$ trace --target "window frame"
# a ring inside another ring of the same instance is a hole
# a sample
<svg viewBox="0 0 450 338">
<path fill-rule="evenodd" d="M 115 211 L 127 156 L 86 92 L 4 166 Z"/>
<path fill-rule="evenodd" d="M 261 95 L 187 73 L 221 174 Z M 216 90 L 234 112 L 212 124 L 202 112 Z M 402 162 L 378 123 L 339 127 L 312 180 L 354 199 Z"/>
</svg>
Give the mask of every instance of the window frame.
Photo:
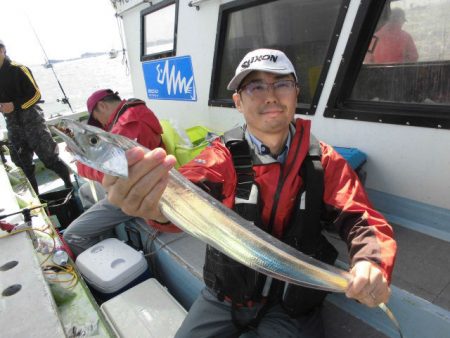
<svg viewBox="0 0 450 338">
<path fill-rule="evenodd" d="M 214 55 L 209 94 L 208 105 L 210 106 L 236 108 L 232 99 L 232 92 L 230 91 L 230 99 L 221 99 L 217 98 L 218 85 L 216 83 L 220 77 L 220 67 L 222 63 L 222 52 L 225 41 L 225 34 L 227 30 L 228 17 L 231 13 L 272 2 L 279 0 L 237 0 L 221 5 L 219 8 L 218 21 L 216 35 Z M 314 115 L 322 92 L 324 83 L 330 66 L 333 55 L 345 17 L 350 1 L 351 0 L 343 0 L 336 19 L 336 22 L 325 57 L 321 72 L 318 81 L 318 85 L 308 108 L 304 106 L 307 104 L 297 103 L 296 114 L 310 115 Z M 232 75 L 230 73 L 230 81 Z"/>
<path fill-rule="evenodd" d="M 353 28 L 343 55 L 343 62 L 338 71 L 333 88 L 329 97 L 327 107 L 324 112 L 324 117 L 330 118 L 355 120 L 411 126 L 436 128 L 441 129 L 450 129 L 450 105 L 436 104 L 404 103 L 397 102 L 375 101 L 351 100 L 350 96 L 355 85 L 367 50 L 385 5 L 387 1 L 372 0 L 361 3 Z"/>
<path fill-rule="evenodd" d="M 141 45 L 140 52 L 140 61 L 142 62 L 162 58 L 174 56 L 176 55 L 177 39 L 178 16 L 179 4 L 179 0 L 165 0 L 156 4 L 144 9 L 140 13 L 140 27 L 141 31 L 140 38 Z M 175 4 L 174 32 L 174 41 L 173 48 L 165 51 L 149 54 L 145 54 L 145 16 L 160 10 L 174 4 Z"/>
</svg>

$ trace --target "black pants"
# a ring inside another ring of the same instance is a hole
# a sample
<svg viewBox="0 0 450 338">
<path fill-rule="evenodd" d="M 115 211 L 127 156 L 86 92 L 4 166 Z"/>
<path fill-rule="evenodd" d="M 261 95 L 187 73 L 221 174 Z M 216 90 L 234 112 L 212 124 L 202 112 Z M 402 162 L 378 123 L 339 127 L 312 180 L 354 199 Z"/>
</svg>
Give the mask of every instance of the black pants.
<svg viewBox="0 0 450 338">
<path fill-rule="evenodd" d="M 31 184 L 36 193 L 38 194 L 38 186 L 35 175 L 35 170 L 33 162 L 33 154 L 35 153 L 45 166 L 55 172 L 58 176 L 62 178 L 66 187 L 71 187 L 70 173 L 67 167 L 61 160 L 58 155 L 58 149 L 57 145 L 53 139 L 42 115 L 42 112 L 37 105 L 26 110 L 5 114 L 6 118 L 10 148 L 11 158 L 15 165 L 21 168 Z"/>
<path fill-rule="evenodd" d="M 256 328 L 244 332 L 236 327 L 232 321 L 231 310 L 231 304 L 225 301 L 223 302 L 219 301 L 215 295 L 205 288 L 191 307 L 187 316 L 183 322 L 175 337 L 178 338 L 239 338 L 324 338 L 324 331 L 320 309 L 318 309 L 307 315 L 295 319 L 290 317 L 278 303 L 270 307 L 260 321 Z M 252 308 L 242 308 L 238 310 L 237 316 L 241 323 L 249 321 L 255 317 L 258 309 L 258 303 Z"/>
</svg>

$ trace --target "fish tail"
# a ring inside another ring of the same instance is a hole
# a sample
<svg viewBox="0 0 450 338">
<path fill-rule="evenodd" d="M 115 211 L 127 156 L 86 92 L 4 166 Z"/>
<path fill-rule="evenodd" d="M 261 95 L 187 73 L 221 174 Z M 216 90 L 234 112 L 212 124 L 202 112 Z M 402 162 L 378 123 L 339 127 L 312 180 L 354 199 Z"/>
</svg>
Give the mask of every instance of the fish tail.
<svg viewBox="0 0 450 338">
<path fill-rule="evenodd" d="M 382 303 L 377 306 L 387 315 L 387 316 L 395 326 L 399 334 L 400 338 L 404 338 L 403 334 L 402 333 L 400 325 L 398 321 L 392 311 L 385 303 Z"/>
</svg>

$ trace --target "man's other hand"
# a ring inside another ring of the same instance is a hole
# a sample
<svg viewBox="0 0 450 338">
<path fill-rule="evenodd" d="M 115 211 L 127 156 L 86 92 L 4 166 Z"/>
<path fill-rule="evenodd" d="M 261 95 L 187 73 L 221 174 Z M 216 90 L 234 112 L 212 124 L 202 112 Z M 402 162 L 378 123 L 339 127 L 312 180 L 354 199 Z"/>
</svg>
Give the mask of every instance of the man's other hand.
<svg viewBox="0 0 450 338">
<path fill-rule="evenodd" d="M 389 299 L 391 292 L 388 282 L 380 269 L 374 264 L 368 261 L 358 261 L 350 272 L 353 276 L 353 279 L 346 292 L 346 297 L 353 298 L 370 307 L 375 307 L 382 303 L 386 303 Z"/>
</svg>

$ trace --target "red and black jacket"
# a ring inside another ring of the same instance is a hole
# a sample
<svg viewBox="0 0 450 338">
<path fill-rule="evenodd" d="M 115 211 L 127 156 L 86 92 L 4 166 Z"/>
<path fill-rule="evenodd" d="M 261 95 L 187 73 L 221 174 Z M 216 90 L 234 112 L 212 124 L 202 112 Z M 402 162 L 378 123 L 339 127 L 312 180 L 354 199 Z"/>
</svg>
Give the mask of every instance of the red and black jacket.
<svg viewBox="0 0 450 338">
<path fill-rule="evenodd" d="M 382 215 L 373 208 L 357 176 L 345 160 L 327 144 L 320 143 L 320 160 L 323 170 L 323 202 L 320 212 L 320 219 L 322 227 L 335 229 L 348 246 L 352 266 L 359 260 L 368 260 L 379 266 L 388 280 L 390 280 L 395 258 L 396 246 L 391 228 Z M 286 240 L 286 235 L 290 226 L 302 226 L 293 224 L 296 213 L 299 193 L 304 185 L 302 170 L 302 165 L 309 153 L 310 145 L 310 121 L 298 119 L 295 124 L 295 133 L 292 138 L 285 164 L 274 161 L 270 163 L 258 163 L 256 154 L 253 163 L 254 181 L 259 190 L 257 206 L 260 217 L 254 223 L 281 240 Z M 193 182 L 202 187 L 229 207 L 234 209 L 238 180 L 231 153 L 222 140 L 218 139 L 203 151 L 197 158 L 180 168 L 180 172 Z M 224 255 L 208 247 L 206 256 L 205 273 L 205 283 L 226 297 L 232 296 L 234 289 L 242 287 L 245 291 L 237 301 L 257 300 L 261 282 L 254 276 L 252 271 L 227 257 L 229 265 L 233 266 L 236 272 L 230 275 L 228 268 L 218 263 L 224 259 Z M 251 285 L 247 284 L 250 279 L 256 281 Z"/>
</svg>

